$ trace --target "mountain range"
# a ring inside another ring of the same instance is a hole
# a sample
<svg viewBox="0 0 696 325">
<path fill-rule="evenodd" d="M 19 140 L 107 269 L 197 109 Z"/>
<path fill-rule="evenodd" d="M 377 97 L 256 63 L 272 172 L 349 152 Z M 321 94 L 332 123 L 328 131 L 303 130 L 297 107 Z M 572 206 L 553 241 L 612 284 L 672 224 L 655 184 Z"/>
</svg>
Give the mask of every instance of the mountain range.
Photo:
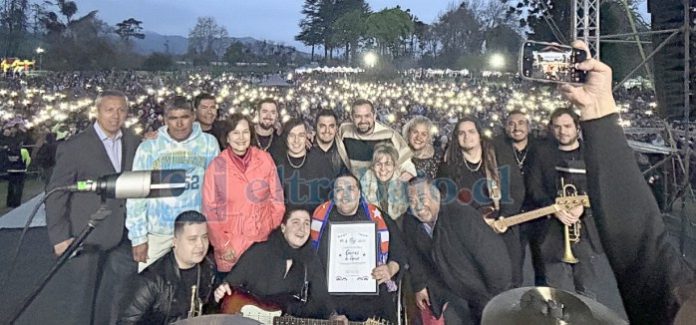
<svg viewBox="0 0 696 325">
<path fill-rule="evenodd" d="M 187 53 L 188 45 L 188 37 L 173 35 L 162 35 L 155 32 L 145 31 L 145 39 L 134 39 L 134 48 L 138 53 L 146 55 L 156 52 L 167 53 L 174 55 L 182 55 Z M 251 51 L 256 52 L 256 49 L 260 49 L 264 47 L 263 45 L 271 42 L 259 40 L 249 37 L 229 37 L 224 41 L 227 45 L 236 42 L 240 42 L 247 48 L 251 49 Z M 294 52 L 303 57 L 309 57 L 308 53 L 297 51 L 294 47 L 280 44 L 273 42 L 275 46 Z"/>
</svg>

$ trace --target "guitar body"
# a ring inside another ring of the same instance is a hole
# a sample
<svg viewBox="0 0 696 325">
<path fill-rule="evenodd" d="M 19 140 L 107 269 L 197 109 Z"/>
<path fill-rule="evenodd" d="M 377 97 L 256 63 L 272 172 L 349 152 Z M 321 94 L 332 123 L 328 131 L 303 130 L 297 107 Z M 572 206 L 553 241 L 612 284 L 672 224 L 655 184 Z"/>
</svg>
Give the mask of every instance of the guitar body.
<svg viewBox="0 0 696 325">
<path fill-rule="evenodd" d="M 221 303 L 220 313 L 240 315 L 260 322 L 267 325 L 343 325 L 344 323 L 339 321 L 316 319 L 300 318 L 289 316 L 282 316 L 282 308 L 274 304 L 264 302 L 250 294 L 238 289 L 233 289 L 232 294 L 224 297 Z M 349 322 L 349 325 L 391 325 L 387 321 L 375 319 L 370 319 L 364 322 Z"/>
<path fill-rule="evenodd" d="M 249 294 L 237 289 L 233 289 L 232 294 L 224 297 L 221 304 L 220 312 L 224 314 L 235 314 L 256 320 L 265 324 L 272 324 L 274 318 L 282 315 L 282 308 L 274 304 L 263 302 L 250 294 Z"/>
</svg>

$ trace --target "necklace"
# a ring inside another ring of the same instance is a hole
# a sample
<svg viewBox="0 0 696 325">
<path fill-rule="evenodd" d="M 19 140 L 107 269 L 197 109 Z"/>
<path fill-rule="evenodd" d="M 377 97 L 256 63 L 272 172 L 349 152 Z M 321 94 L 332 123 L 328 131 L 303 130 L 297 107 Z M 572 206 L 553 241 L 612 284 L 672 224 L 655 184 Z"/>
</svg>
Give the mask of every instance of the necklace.
<svg viewBox="0 0 696 325">
<path fill-rule="evenodd" d="M 478 172 L 482 165 L 483 159 L 482 159 L 477 163 L 475 168 L 471 168 L 469 165 L 468 161 L 465 157 L 464 161 L 466 168 L 471 172 Z"/>
<path fill-rule="evenodd" d="M 522 153 L 523 151 L 523 154 L 521 158 L 519 158 L 518 153 L 514 146 L 513 147 L 513 152 L 514 156 L 519 168 L 522 169 L 528 153 L 527 147 L 520 152 Z"/>
<path fill-rule="evenodd" d="M 286 153 L 287 160 L 291 167 L 295 169 L 299 169 L 300 168 L 305 164 L 306 160 L 307 154 L 304 155 L 302 159 L 302 162 L 298 165 L 294 165 L 291 160 L 291 158 L 289 155 L 289 153 Z"/>
<path fill-rule="evenodd" d="M 274 137 L 274 133 L 272 133 L 271 132 L 269 141 L 267 145 L 268 146 L 263 147 L 260 142 L 259 139 L 259 137 L 256 137 L 256 140 L 258 147 L 264 151 L 268 151 L 273 141 Z"/>
</svg>

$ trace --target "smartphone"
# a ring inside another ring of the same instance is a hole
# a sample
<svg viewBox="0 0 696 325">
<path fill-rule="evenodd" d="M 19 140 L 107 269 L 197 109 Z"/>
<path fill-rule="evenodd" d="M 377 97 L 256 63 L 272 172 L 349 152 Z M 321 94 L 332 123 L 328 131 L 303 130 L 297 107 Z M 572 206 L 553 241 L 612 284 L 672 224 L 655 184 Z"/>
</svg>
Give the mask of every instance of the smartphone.
<svg viewBox="0 0 696 325">
<path fill-rule="evenodd" d="M 529 41 L 524 41 L 521 51 L 520 68 L 520 73 L 523 78 L 536 81 L 554 83 L 562 83 L 581 84 L 585 82 L 587 77 L 587 72 L 574 69 L 575 63 L 582 62 L 587 59 L 587 55 L 585 51 L 573 48 L 569 46 L 552 43 Z"/>
</svg>

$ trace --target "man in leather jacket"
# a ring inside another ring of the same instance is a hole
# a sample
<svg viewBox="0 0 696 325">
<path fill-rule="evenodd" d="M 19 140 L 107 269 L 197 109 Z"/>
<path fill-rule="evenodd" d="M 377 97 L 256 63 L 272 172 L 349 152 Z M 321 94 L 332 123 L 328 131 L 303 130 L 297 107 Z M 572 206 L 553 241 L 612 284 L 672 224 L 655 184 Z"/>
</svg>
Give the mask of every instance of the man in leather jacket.
<svg viewBox="0 0 696 325">
<path fill-rule="evenodd" d="M 129 281 L 121 302 L 118 324 L 167 324 L 190 317 L 191 310 L 200 314 L 203 308 L 211 299 L 215 286 L 216 279 L 214 262 L 206 257 L 209 245 L 206 220 L 201 213 L 194 211 L 187 211 L 182 213 L 176 218 L 172 251 L 161 258 Z M 192 286 L 196 286 L 194 297 Z"/>
</svg>

